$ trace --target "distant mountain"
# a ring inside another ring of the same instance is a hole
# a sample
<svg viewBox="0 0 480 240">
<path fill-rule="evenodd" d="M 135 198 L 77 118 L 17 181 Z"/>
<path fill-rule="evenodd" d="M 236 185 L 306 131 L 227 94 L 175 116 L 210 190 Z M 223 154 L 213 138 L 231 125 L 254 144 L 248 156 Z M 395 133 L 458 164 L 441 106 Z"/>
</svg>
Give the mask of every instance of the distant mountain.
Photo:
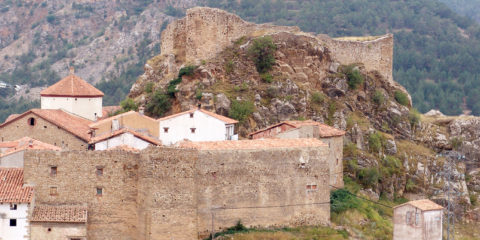
<svg viewBox="0 0 480 240">
<path fill-rule="evenodd" d="M 453 9 L 453 10 L 459 14 L 469 17 L 477 21 L 478 22 L 480 22 L 480 0 L 439 0 L 442 2 Z"/>
<path fill-rule="evenodd" d="M 444 4 L 435 0 L 404 0 L 400 1 L 386 0 L 325 0 L 321 1 L 309 0 L 279 0 L 275 1 L 265 0 L 261 1 L 245 0 L 240 2 L 224 0 L 205 0 L 208 6 L 222 8 L 235 13 L 250 21 L 261 22 L 272 22 L 283 25 L 295 25 L 300 26 L 301 30 L 328 34 L 333 36 L 370 35 L 378 35 L 390 32 L 395 33 L 394 74 L 394 79 L 406 87 L 412 96 L 415 107 L 424 112 L 434 108 L 439 109 L 444 113 L 453 115 L 462 113 L 462 104 L 465 98 L 467 108 L 471 109 L 475 115 L 480 115 L 480 55 L 480 26 L 472 20 L 456 13 Z"/>
<path fill-rule="evenodd" d="M 118 104 L 128 92 L 132 83 L 143 71 L 143 66 L 147 59 L 159 53 L 160 49 L 159 40 L 162 29 L 174 18 L 183 14 L 182 9 L 195 4 L 196 0 L 127 0 L 119 1 L 97 0 L 17 1 L 8 0 L 0 2 L 0 80 L 9 84 L 23 86 L 23 90 L 18 92 L 13 91 L 0 95 L 0 122 L 9 114 L 26 110 L 15 106 L 30 105 L 30 101 L 36 99 L 41 88 L 54 83 L 67 74 L 69 66 L 74 66 L 77 74 L 89 82 L 97 85 L 106 95 L 104 101 L 106 105 Z"/>
</svg>

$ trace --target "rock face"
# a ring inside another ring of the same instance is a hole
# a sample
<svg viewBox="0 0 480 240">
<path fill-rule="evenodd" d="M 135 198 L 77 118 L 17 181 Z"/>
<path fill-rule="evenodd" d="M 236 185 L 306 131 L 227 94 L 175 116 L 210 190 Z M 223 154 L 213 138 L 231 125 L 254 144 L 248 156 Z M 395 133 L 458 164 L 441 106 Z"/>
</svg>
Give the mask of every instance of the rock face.
<svg viewBox="0 0 480 240">
<path fill-rule="evenodd" d="M 480 151 L 475 140 L 479 136 L 474 129 L 477 122 L 452 122 L 446 132 L 444 125 L 426 122 L 418 122 L 418 118 L 409 106 L 403 106 L 395 100 L 395 91 L 406 91 L 391 78 L 393 45 L 393 35 L 365 38 L 333 39 L 323 35 L 316 36 L 301 32 L 296 27 L 280 27 L 248 23 L 236 16 L 218 9 L 204 8 L 194 8 L 187 11 L 186 17 L 170 24 L 162 35 L 162 54 L 149 60 L 145 68 L 145 72 L 132 87 L 130 96 L 142 105 L 150 102 L 150 95 L 144 92 L 146 83 L 153 83 L 156 90 L 164 89 L 183 67 L 190 65 L 198 66 L 191 75 L 182 77 L 172 102 L 172 113 L 188 109 L 200 103 L 203 107 L 224 115 L 229 115 L 238 101 L 253 104 L 253 112 L 239 124 L 239 135 L 245 137 L 248 133 L 283 120 L 310 119 L 346 130 L 346 148 L 354 148 L 350 154 L 344 152 L 345 175 L 356 179 L 370 189 L 368 195 L 374 198 L 382 193 L 391 198 L 409 194 L 414 197 L 429 196 L 441 203 L 447 201 L 444 191 L 446 184 L 450 182 L 455 192 L 460 193 L 455 202 L 469 207 L 469 197 L 475 187 L 472 182 L 480 182 L 480 177 L 470 180 L 465 177 L 470 171 L 472 176 L 479 173 L 472 170 L 474 165 L 456 157 L 465 155 L 461 149 L 452 149 L 452 140 L 457 136 L 473 141 L 462 145 L 464 149 L 471 147 L 476 153 Z M 268 35 L 275 45 L 275 63 L 269 73 L 270 81 L 258 73 L 248 51 L 254 40 Z M 354 87 L 351 86 L 348 71 L 349 67 L 361 74 L 363 81 Z M 373 174 L 373 180 L 376 173 L 383 176 L 374 183 L 362 182 L 366 174 Z M 452 167 L 448 163 L 453 163 L 456 171 L 451 171 Z M 345 66 L 355 62 L 355 66 Z M 466 159 L 475 159 L 469 155 Z"/>
</svg>

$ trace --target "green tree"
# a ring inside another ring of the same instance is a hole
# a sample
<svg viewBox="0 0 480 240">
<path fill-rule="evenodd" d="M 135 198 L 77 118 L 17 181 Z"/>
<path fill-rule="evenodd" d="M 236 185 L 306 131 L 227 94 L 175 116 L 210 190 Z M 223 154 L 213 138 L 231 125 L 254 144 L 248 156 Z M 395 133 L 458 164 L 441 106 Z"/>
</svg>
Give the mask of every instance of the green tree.
<svg viewBox="0 0 480 240">
<path fill-rule="evenodd" d="M 162 91 L 156 91 L 153 95 L 148 103 L 147 102 L 146 108 L 146 112 L 150 115 L 154 117 L 158 117 L 163 116 L 166 112 L 170 110 L 171 106 L 170 97 Z"/>
<path fill-rule="evenodd" d="M 275 59 L 274 54 L 277 48 L 273 41 L 273 39 L 269 36 L 264 36 L 266 37 L 261 37 L 253 40 L 251 45 L 248 50 L 248 53 L 250 57 L 254 62 L 258 72 L 263 74 L 269 71 L 275 63 Z"/>
</svg>

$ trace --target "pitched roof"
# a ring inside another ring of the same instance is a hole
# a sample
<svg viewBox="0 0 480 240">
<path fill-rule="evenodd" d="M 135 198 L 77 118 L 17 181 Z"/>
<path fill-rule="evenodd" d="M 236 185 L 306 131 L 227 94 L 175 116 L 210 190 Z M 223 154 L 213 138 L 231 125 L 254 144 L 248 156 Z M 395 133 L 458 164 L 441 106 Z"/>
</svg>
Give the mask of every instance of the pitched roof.
<svg viewBox="0 0 480 240">
<path fill-rule="evenodd" d="M 3 156 L 9 155 L 13 153 L 28 149 L 45 150 L 50 150 L 59 151 L 62 149 L 61 148 L 50 144 L 39 141 L 29 137 L 24 137 L 22 138 L 14 141 L 4 142 L 0 143 L 0 148 L 8 148 L 2 152 L 1 150 L 0 153 L 0 157 L 5 157 Z"/>
<path fill-rule="evenodd" d="M 99 90 L 76 75 L 71 74 L 58 82 L 47 88 L 41 91 L 40 96 L 47 96 L 70 97 L 101 97 L 105 94 Z"/>
<path fill-rule="evenodd" d="M 6 122 L 10 121 L 10 120 L 15 118 L 19 116 L 21 114 L 12 114 L 8 116 L 5 121 Z"/>
<path fill-rule="evenodd" d="M 216 118 L 221 121 L 225 122 L 227 124 L 233 124 L 238 123 L 238 121 L 234 119 L 229 118 L 215 113 L 202 109 L 193 109 L 186 111 L 175 114 L 170 115 L 156 120 L 160 121 L 169 119 L 186 114 L 192 113 L 196 111 L 199 111 L 212 117 Z"/>
<path fill-rule="evenodd" d="M 438 210 L 442 210 L 444 207 L 428 199 L 422 199 L 420 200 L 410 201 L 406 203 L 393 207 L 396 208 L 407 205 L 411 205 L 423 211 Z"/>
<path fill-rule="evenodd" d="M 318 126 L 319 130 L 319 133 L 320 137 L 330 137 L 341 136 L 345 135 L 345 131 L 332 127 L 328 125 L 311 120 L 307 120 L 303 121 L 284 121 L 267 127 L 263 129 L 258 130 L 249 134 L 249 136 L 251 136 L 268 130 L 279 126 L 285 124 L 289 125 L 294 128 L 299 128 L 303 126 Z"/>
<path fill-rule="evenodd" d="M 258 149 L 281 148 L 304 147 L 317 147 L 328 146 L 320 140 L 314 138 L 286 139 L 277 139 L 271 138 L 269 139 L 243 140 L 233 141 L 219 141 L 199 142 L 183 141 L 178 144 L 178 147 L 183 148 L 195 149 L 202 150 L 215 150 L 238 149 L 251 150 Z"/>
<path fill-rule="evenodd" d="M 38 205 L 34 207 L 32 216 L 30 220 L 32 222 L 44 222 L 67 223 L 87 223 L 87 207 L 85 206 L 66 205 L 58 206 L 42 205 Z"/>
<path fill-rule="evenodd" d="M 152 137 L 143 134 L 129 129 L 127 128 L 123 128 L 108 134 L 107 134 L 97 137 L 92 138 L 89 143 L 92 144 L 100 142 L 125 133 L 130 133 L 134 135 L 136 137 L 155 145 L 162 145 L 161 141 Z"/>
<path fill-rule="evenodd" d="M 33 195 L 33 187 L 23 187 L 23 169 L 19 168 L 0 168 L 0 203 L 30 203 L 32 199 Z"/>
<path fill-rule="evenodd" d="M 0 125 L 0 129 L 1 128 L 17 120 L 30 113 L 34 114 L 55 125 L 67 131 L 85 141 L 88 142 L 90 138 L 89 132 L 90 128 L 88 126 L 92 121 L 66 112 L 60 109 L 32 109 Z"/>
</svg>

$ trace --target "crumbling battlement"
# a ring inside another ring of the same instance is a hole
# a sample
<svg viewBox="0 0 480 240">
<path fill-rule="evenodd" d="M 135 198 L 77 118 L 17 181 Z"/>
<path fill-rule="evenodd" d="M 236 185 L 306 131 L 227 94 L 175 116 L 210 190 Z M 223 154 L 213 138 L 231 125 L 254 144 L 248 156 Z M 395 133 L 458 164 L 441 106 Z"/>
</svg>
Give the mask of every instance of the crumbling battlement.
<svg viewBox="0 0 480 240">
<path fill-rule="evenodd" d="M 29 151 L 25 152 L 25 183 L 35 187 L 36 204 L 88 204 L 87 238 L 92 240 L 101 239 L 191 239 L 202 238 L 211 231 L 212 216 L 215 223 L 214 227 L 216 232 L 231 226 L 241 219 L 246 226 L 287 226 L 324 224 L 329 222 L 329 168 L 327 162 L 328 146 L 318 140 L 308 139 L 314 143 L 306 146 L 299 144 L 306 139 L 298 139 L 298 144 L 287 147 L 271 147 L 264 149 L 229 148 L 225 149 L 210 149 L 151 147 L 139 153 L 132 153 L 118 150 L 108 151 L 69 151 L 63 152 Z M 103 194 L 99 197 L 95 191 L 99 187 L 103 189 Z M 56 166 L 56 174 L 51 175 L 51 166 Z M 100 166 L 104 172 L 99 176 L 97 170 Z M 56 188 L 56 194 L 52 194 L 52 188 Z"/>
<path fill-rule="evenodd" d="M 206 60 L 213 57 L 220 52 L 226 47 L 230 46 L 234 41 L 244 36 L 260 36 L 283 32 L 309 36 L 318 40 L 319 45 L 325 45 L 329 48 L 331 56 L 337 61 L 342 64 L 362 63 L 368 71 L 377 71 L 383 75 L 389 81 L 393 82 L 392 72 L 393 62 L 393 34 L 388 34 L 383 36 L 373 37 L 364 37 L 332 38 L 325 35 L 321 35 L 315 36 L 309 33 L 301 32 L 298 27 L 276 26 L 269 24 L 256 24 L 245 21 L 238 16 L 219 9 L 208 8 L 204 7 L 196 7 L 188 10 L 185 18 L 177 20 L 168 25 L 162 34 L 162 55 L 175 55 L 178 61 L 185 63 L 195 63 L 201 60 Z"/>
</svg>

